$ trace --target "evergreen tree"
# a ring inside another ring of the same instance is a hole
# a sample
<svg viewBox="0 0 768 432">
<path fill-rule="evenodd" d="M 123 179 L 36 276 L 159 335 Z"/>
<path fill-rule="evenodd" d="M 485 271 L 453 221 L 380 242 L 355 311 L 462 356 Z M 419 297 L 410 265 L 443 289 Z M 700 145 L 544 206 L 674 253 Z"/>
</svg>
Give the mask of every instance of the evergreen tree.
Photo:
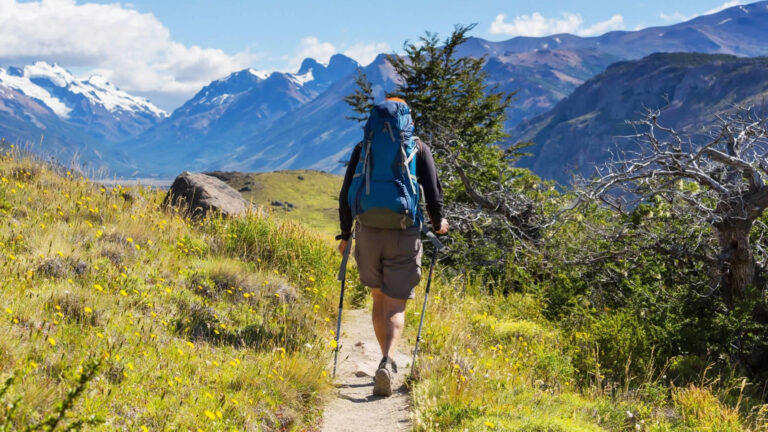
<svg viewBox="0 0 768 432">
<path fill-rule="evenodd" d="M 440 176 L 444 186 L 446 207 L 454 230 L 451 258 L 458 267 L 484 268 L 497 278 L 503 276 L 509 263 L 508 256 L 523 241 L 535 238 L 537 234 L 535 205 L 525 192 L 540 181 L 527 170 L 515 168 L 511 164 L 521 156 L 520 149 L 528 144 L 513 145 L 504 150 L 501 145 L 508 136 L 504 130 L 507 109 L 512 102 L 513 94 L 500 91 L 497 87 L 486 84 L 485 59 L 458 55 L 458 49 L 467 39 L 474 25 L 457 25 L 450 36 L 441 41 L 436 34 L 428 32 L 416 42 L 404 44 L 405 56 L 389 55 L 388 60 L 400 79 L 400 85 L 388 95 L 403 98 L 410 106 L 416 127 L 416 134 L 433 148 Z M 362 122 L 369 111 L 373 95 L 370 84 L 364 76 L 358 75 L 358 90 L 345 99 L 361 117 Z"/>
<path fill-rule="evenodd" d="M 351 106 L 357 115 L 347 116 L 346 119 L 351 120 L 355 120 L 359 122 L 366 122 L 369 113 L 374 104 L 374 100 L 373 89 L 371 84 L 362 68 L 358 68 L 355 80 L 357 87 L 353 94 L 349 95 L 344 98 L 345 102 Z"/>
</svg>

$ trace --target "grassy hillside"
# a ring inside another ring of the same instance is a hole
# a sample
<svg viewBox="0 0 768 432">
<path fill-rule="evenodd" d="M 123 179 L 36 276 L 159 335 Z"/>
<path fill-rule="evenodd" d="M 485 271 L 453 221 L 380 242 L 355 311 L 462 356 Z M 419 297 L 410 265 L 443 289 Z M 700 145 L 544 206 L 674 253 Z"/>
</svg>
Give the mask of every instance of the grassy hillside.
<svg viewBox="0 0 768 432">
<path fill-rule="evenodd" d="M 323 399 L 332 395 L 327 369 L 331 356 L 339 259 L 325 237 L 294 222 L 258 213 L 241 219 L 192 221 L 160 206 L 163 194 L 151 189 L 106 188 L 21 158 L 10 150 L 0 158 L 0 335 L 0 430 L 23 430 L 25 426 L 44 423 L 63 426 L 84 422 L 89 430 L 134 430 L 147 431 L 316 430 Z M 489 295 L 468 275 L 451 281 L 437 276 L 427 318 L 417 378 L 410 382 L 415 430 L 430 431 L 767 431 L 768 406 L 713 392 L 717 387 L 706 381 L 680 388 L 667 387 L 655 367 L 625 387 L 603 380 L 599 361 L 594 364 L 592 385 L 579 384 L 572 359 L 579 350 L 590 352 L 596 347 L 578 342 L 585 335 L 571 334 L 543 318 L 541 302 L 532 294 Z M 409 344 L 419 319 L 420 304 L 411 303 L 407 312 Z M 350 298 L 359 298 L 362 291 L 352 283 Z"/>
<path fill-rule="evenodd" d="M 237 190 L 240 190 L 244 198 L 271 210 L 272 214 L 281 217 L 300 222 L 325 233 L 334 234 L 338 233 L 338 195 L 343 179 L 339 176 L 317 171 L 307 170 L 294 170 L 263 173 L 218 172 L 208 173 L 221 179 Z M 272 205 L 278 201 L 284 205 Z"/>
<path fill-rule="evenodd" d="M 0 320 L 0 380 L 0 400 L 0 429 L 43 421 L 77 384 L 80 375 L 96 364 L 96 372 L 60 425 L 82 419 L 101 419 L 95 430 L 280 430 L 306 427 L 317 419 L 320 400 L 330 387 L 324 368 L 330 358 L 333 300 L 328 297 L 339 261 L 325 239 L 297 224 L 257 214 L 238 220 L 211 219 L 197 223 L 160 208 L 162 193 L 147 189 L 104 188 L 68 173 L 55 173 L 45 166 L 21 159 L 11 151 L 0 158 Z"/>
</svg>

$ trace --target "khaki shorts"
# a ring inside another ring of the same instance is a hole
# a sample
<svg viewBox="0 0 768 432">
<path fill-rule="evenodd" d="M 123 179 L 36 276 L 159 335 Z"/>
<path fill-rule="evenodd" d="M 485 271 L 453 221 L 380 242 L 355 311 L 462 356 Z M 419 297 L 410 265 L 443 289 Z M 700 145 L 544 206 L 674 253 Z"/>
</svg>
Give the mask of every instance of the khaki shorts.
<svg viewBox="0 0 768 432">
<path fill-rule="evenodd" d="M 380 288 L 384 294 L 390 297 L 400 299 L 414 299 L 414 289 L 421 279 L 421 269 L 422 247 L 419 227 L 411 227 L 405 230 L 382 229 L 362 226 L 358 225 L 356 230 L 354 254 L 358 269 L 361 283 L 369 287 Z"/>
</svg>

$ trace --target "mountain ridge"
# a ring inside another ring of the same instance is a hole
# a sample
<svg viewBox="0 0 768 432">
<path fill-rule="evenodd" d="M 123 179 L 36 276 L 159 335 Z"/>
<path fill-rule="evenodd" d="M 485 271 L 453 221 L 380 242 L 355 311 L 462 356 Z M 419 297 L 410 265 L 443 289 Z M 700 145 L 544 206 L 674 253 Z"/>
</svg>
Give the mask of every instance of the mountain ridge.
<svg viewBox="0 0 768 432">
<path fill-rule="evenodd" d="M 540 175 L 568 184 L 570 172 L 589 177 L 594 167 L 606 162 L 617 152 L 625 151 L 635 145 L 631 140 L 623 137 L 634 135 L 634 130 L 625 122 L 641 119 L 644 109 L 660 109 L 662 124 L 698 138 L 705 137 L 717 114 L 737 106 L 764 105 L 768 97 L 768 57 L 745 58 L 719 54 L 681 53 L 657 53 L 638 60 L 618 62 L 582 85 L 550 111 L 518 126 L 512 133 L 515 141 L 533 141 L 534 146 L 529 149 L 535 156 L 521 159 L 519 166 L 529 168 Z"/>
<path fill-rule="evenodd" d="M 52 146 L 42 151 L 64 160 L 75 154 L 111 170 L 113 175 L 170 178 L 183 169 L 207 170 L 230 169 L 261 171 L 279 169 L 316 169 L 340 173 L 352 146 L 359 138 L 358 125 L 345 119 L 353 113 L 342 99 L 354 90 L 354 71 L 360 68 L 370 75 L 377 99 L 394 88 L 397 82 L 382 55 L 365 67 L 341 54 L 336 54 L 325 64 L 310 58 L 304 60 L 296 73 L 270 72 L 244 69 L 210 83 L 169 115 L 131 116 L 130 110 L 117 110 L 125 118 L 115 121 L 115 110 L 110 111 L 104 101 L 67 88 L 56 73 L 49 71 L 36 79 L 35 93 L 10 101 L 20 90 L 0 81 L 0 135 L 22 142 L 37 142 L 42 134 Z M 516 128 L 549 111 L 581 85 L 618 61 L 636 60 L 654 52 L 695 51 L 745 56 L 768 55 L 768 45 L 761 42 L 768 39 L 768 0 L 748 5 L 738 6 L 665 27 L 654 27 L 633 31 L 615 31 L 592 37 L 561 34 L 542 37 L 518 37 L 496 42 L 473 37 L 459 47 L 459 55 L 485 56 L 488 84 L 506 92 L 517 92 L 508 113 L 506 129 L 520 135 Z M 119 89 L 97 79 L 78 81 L 84 86 L 114 96 Z M 24 68 L 10 68 L 1 72 L 8 82 L 24 75 Z"/>
</svg>

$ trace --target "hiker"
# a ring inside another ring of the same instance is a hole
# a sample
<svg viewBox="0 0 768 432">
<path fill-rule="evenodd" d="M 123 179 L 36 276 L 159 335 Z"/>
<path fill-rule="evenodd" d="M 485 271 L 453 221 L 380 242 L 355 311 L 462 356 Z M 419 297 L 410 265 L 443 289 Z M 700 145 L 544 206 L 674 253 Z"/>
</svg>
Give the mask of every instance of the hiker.
<svg viewBox="0 0 768 432">
<path fill-rule="evenodd" d="M 419 202 L 423 190 L 428 216 L 437 234 L 445 234 L 450 226 L 443 215 L 442 187 L 437 176 L 434 160 L 429 146 L 413 135 L 413 122 L 406 102 L 398 98 L 389 98 L 374 106 L 364 129 L 364 140 L 355 146 L 348 164 L 339 198 L 339 209 L 341 233 L 337 238 L 340 252 L 345 253 L 355 218 L 355 243 L 354 254 L 361 283 L 371 289 L 373 304 L 372 320 L 375 334 L 383 355 L 374 378 L 374 395 L 391 396 L 393 374 L 397 372 L 397 366 L 392 357 L 403 331 L 406 300 L 414 298 L 415 287 L 421 279 L 422 248 L 420 234 L 424 220 Z"/>
</svg>

